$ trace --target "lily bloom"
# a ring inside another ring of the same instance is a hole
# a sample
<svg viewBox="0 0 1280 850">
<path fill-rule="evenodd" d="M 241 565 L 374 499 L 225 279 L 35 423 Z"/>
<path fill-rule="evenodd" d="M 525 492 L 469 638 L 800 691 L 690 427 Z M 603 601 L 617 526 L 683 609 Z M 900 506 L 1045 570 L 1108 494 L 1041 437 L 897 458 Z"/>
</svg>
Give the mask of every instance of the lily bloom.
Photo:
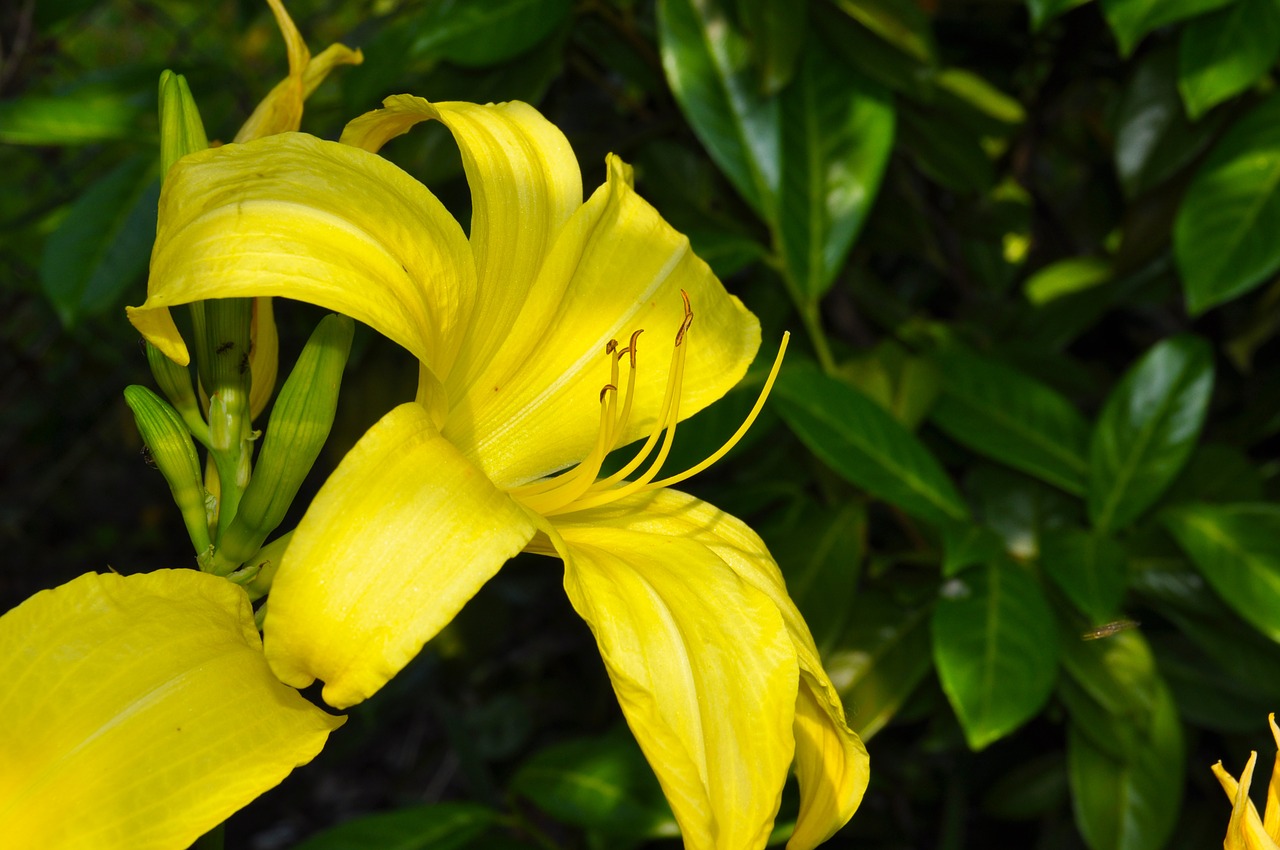
<svg viewBox="0 0 1280 850">
<path fill-rule="evenodd" d="M 634 188 L 629 167 L 610 156 L 606 183 L 583 202 L 579 166 L 564 135 L 528 104 L 436 103 L 402 94 L 348 125 L 339 144 L 291 133 L 195 154 L 176 164 L 164 185 L 147 302 L 129 313 L 141 333 L 179 363 L 188 355 L 167 308 L 200 299 L 272 295 L 307 301 L 357 318 L 409 350 L 421 363 L 417 398 L 390 411 L 362 437 L 326 482 L 296 530 L 271 589 L 264 629 L 266 656 L 281 680 L 301 688 L 321 678 L 326 702 L 343 708 L 369 697 L 405 666 L 507 560 L 522 550 L 561 558 L 570 601 L 593 632 L 622 710 L 665 791 L 689 848 L 758 849 L 766 844 L 792 762 L 799 779 L 802 806 L 789 848 L 813 848 L 839 829 L 858 807 L 868 780 L 868 761 L 773 559 L 758 536 L 739 520 L 670 487 L 709 465 L 730 446 L 685 473 L 658 479 L 678 422 L 719 398 L 741 379 L 759 347 L 759 323 Z M 473 198 L 470 237 L 425 187 L 376 153 L 384 143 L 425 119 L 443 122 L 460 147 Z M 638 443 L 620 471 L 601 472 L 606 454 Z"/>
<path fill-rule="evenodd" d="M 277 680 L 265 660 L 246 591 L 221 578 L 191 570 L 162 570 L 138 575 L 85 574 L 55 589 L 39 592 L 0 618 L 0 681 L 0 829 L 0 845 L 12 848 L 129 848 L 133 850 L 181 850 L 317 754 L 327 738 L 346 718 L 327 715 Z"/>
<path fill-rule="evenodd" d="M 1253 751 L 1238 782 L 1223 767 L 1220 761 L 1211 768 L 1233 805 L 1233 809 L 1224 843 L 1225 850 L 1280 850 L 1280 728 L 1276 725 L 1274 713 L 1269 716 L 1269 723 L 1278 751 L 1268 787 L 1264 816 L 1260 818 L 1256 809 L 1249 797 L 1249 791 L 1258 754 Z"/>
</svg>

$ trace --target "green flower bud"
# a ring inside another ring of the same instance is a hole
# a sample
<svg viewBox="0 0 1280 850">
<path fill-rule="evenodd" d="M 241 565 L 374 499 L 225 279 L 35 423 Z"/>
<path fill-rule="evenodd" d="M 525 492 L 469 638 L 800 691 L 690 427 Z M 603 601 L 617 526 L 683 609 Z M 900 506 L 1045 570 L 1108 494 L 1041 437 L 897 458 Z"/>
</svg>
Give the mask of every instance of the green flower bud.
<svg viewBox="0 0 1280 850">
<path fill-rule="evenodd" d="M 219 540 L 214 554 L 219 571 L 230 571 L 250 557 L 282 520 L 327 439 L 336 409 L 341 378 L 351 346 L 354 324 L 349 317 L 332 314 L 323 319 L 309 340 L 281 390 L 271 414 L 258 461 L 234 519 Z"/>
<path fill-rule="evenodd" d="M 133 413 L 139 432 L 156 465 L 164 476 L 181 513 L 189 535 L 197 554 L 206 552 L 210 547 L 204 489 L 200 472 L 200 463 L 189 431 L 179 415 L 170 405 L 149 389 L 132 384 L 124 390 L 125 400 Z"/>
<path fill-rule="evenodd" d="M 179 365 L 168 358 L 149 342 L 145 345 L 147 359 L 155 380 L 196 439 L 207 446 L 209 441 L 208 427 L 201 414 L 188 367 Z"/>
<path fill-rule="evenodd" d="M 162 180 L 174 162 L 187 154 L 208 148 L 208 142 L 199 112 L 185 78 L 166 69 L 161 75 L 159 86 L 159 115 L 161 146 L 161 170 Z"/>
</svg>

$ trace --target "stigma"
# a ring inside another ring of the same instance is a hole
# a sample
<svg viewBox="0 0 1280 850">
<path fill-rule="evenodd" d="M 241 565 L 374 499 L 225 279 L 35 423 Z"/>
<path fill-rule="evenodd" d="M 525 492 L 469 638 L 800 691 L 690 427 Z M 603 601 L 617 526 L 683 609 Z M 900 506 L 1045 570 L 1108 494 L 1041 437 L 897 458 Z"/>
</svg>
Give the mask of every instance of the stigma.
<svg viewBox="0 0 1280 850">
<path fill-rule="evenodd" d="M 672 477 L 656 478 L 670 454 L 678 422 L 684 369 L 694 315 L 688 294 L 682 290 L 684 317 L 676 332 L 664 395 L 653 426 L 643 443 L 629 460 L 609 476 L 600 476 L 606 459 L 629 433 L 639 361 L 638 345 L 643 329 L 633 332 L 624 348 L 614 339 L 605 346 L 604 356 L 609 360 L 610 377 L 599 393 L 600 423 L 592 450 L 580 463 L 559 474 L 511 489 L 510 495 L 538 514 L 548 517 L 605 505 L 633 495 L 678 484 L 708 468 L 730 451 L 746 433 L 762 409 L 780 369 L 790 335 L 785 333 L 768 377 L 749 415 L 725 444 L 701 462 Z"/>
</svg>

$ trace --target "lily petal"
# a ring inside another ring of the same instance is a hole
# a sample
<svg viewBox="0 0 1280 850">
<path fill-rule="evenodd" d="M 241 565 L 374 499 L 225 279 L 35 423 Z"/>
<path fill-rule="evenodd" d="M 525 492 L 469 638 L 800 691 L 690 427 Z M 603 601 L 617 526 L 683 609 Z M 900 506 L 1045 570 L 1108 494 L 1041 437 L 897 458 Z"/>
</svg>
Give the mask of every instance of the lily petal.
<svg viewBox="0 0 1280 850">
<path fill-rule="evenodd" d="M 313 303 L 360 320 L 401 345 L 432 368 L 447 371 L 470 315 L 475 292 L 474 264 L 462 229 L 425 187 L 386 160 L 360 149 L 288 132 L 240 145 L 230 145 L 186 156 L 171 169 L 163 187 L 147 302 L 127 311 L 136 328 L 177 363 L 188 362 L 187 350 L 165 308 L 204 299 L 249 296 L 284 296 Z"/>
<path fill-rule="evenodd" d="M 363 56 L 359 50 L 352 50 L 340 44 L 333 44 L 313 60 L 303 38 L 284 7 L 282 0 L 267 0 L 285 40 L 289 66 L 289 75 L 274 87 L 260 103 L 235 136 L 234 141 L 240 143 L 282 132 L 299 130 L 305 98 L 313 92 L 333 68 L 340 64 L 361 64 Z"/>
<path fill-rule="evenodd" d="M 664 790 L 690 850 L 749 850 L 766 846 L 793 751 L 792 724 L 796 706 L 797 674 L 795 652 L 776 606 L 707 547 L 668 531 L 661 516 L 581 511 L 556 520 L 546 531 L 565 562 L 565 586 L 574 607 L 593 630 L 622 709 Z"/>
<path fill-rule="evenodd" d="M 243 590 L 220 578 L 190 570 L 164 570 L 140 575 L 87 574 L 53 590 L 39 593 L 0 618 L 0 678 L 6 685 L 0 692 L 0 837 L 5 847 L 180 850 L 318 754 L 329 733 L 345 720 L 322 712 L 273 677 L 263 656 L 249 601 Z"/>
<path fill-rule="evenodd" d="M 521 507 L 487 480 L 438 433 L 425 409 L 414 402 L 394 408 L 366 433 L 327 480 L 296 529 L 273 582 L 265 625 L 265 655 L 282 681 L 302 688 L 319 678 L 325 681 L 324 700 L 337 707 L 347 707 L 372 695 L 419 652 L 423 644 L 445 626 L 490 577 L 532 537 L 536 529 Z"/>
<path fill-rule="evenodd" d="M 706 502 L 677 490 L 659 489 L 565 518 L 556 517 L 557 527 L 567 518 L 608 526 L 621 525 L 650 534 L 666 534 L 704 546 L 750 586 L 767 597 L 779 611 L 796 652 L 800 671 L 800 684 L 795 715 L 796 770 L 801 792 L 800 814 L 787 850 L 807 850 L 826 840 L 848 822 L 860 804 L 869 780 L 869 758 L 862 740 L 847 726 L 839 695 L 822 667 L 819 654 L 805 621 L 787 593 L 784 578 L 762 540 L 746 524 Z"/>
<path fill-rule="evenodd" d="M 632 332 L 641 329 L 633 415 L 624 428 L 619 446 L 646 435 L 655 427 L 667 382 L 675 336 L 684 318 L 681 289 L 688 293 L 695 317 L 689 335 L 679 417 L 686 418 L 723 396 L 744 374 L 761 342 L 758 321 L 690 249 L 688 239 L 673 229 L 632 187 L 630 169 L 616 157 L 609 157 L 608 180 L 569 221 L 548 256 L 506 341 L 463 394 L 453 393 L 445 434 L 502 486 L 518 485 L 584 458 L 597 439 L 600 389 L 610 381 L 610 358 L 604 351 L 611 338 L 625 344 Z"/>
<path fill-rule="evenodd" d="M 373 151 L 422 120 L 439 120 L 451 131 L 460 149 L 472 196 L 472 220 L 469 232 L 479 280 L 477 312 L 485 321 L 474 324 L 447 384 L 451 397 L 473 382 L 508 335 L 549 250 L 568 219 L 582 204 L 581 172 L 571 147 L 561 131 L 528 104 L 517 102 L 482 105 L 458 102 L 433 104 L 420 97 L 401 95 L 386 98 L 383 107 L 351 121 L 340 140 Z"/>
</svg>

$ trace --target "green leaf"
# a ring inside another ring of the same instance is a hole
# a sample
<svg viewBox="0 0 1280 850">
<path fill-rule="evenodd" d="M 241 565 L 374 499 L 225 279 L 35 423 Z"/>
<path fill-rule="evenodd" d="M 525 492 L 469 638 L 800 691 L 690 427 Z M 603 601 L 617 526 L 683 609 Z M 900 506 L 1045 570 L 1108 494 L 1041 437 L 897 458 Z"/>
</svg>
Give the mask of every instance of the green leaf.
<svg viewBox="0 0 1280 850">
<path fill-rule="evenodd" d="M 1001 91 L 979 75 L 962 68 L 948 68 L 936 73 L 934 83 L 940 91 L 948 92 L 970 107 L 1002 124 L 1011 126 L 1021 124 L 1026 118 L 1025 110 L 1018 101 Z"/>
<path fill-rule="evenodd" d="M 942 527 L 942 536 L 944 557 L 941 574 L 945 577 L 953 577 L 972 565 L 991 563 L 1003 557 L 1006 552 L 1005 540 L 990 527 L 970 522 L 956 522 L 947 524 Z"/>
<path fill-rule="evenodd" d="M 458 850 L 472 845 L 473 840 L 484 834 L 500 821 L 499 815 L 492 810 L 476 804 L 462 803 L 440 803 L 413 807 L 357 818 L 321 833 L 295 846 L 294 850 L 367 850 L 374 847 L 383 850 Z"/>
<path fill-rule="evenodd" d="M 933 652 L 941 684 L 962 725 L 970 748 L 980 750 L 1016 729 L 1044 708 L 1056 680 L 1059 650 L 1057 629 L 1053 615 L 1037 582 L 1021 567 L 1004 560 L 971 569 L 945 582 L 932 621 Z"/>
<path fill-rule="evenodd" d="M 1070 402 L 1046 386 L 1010 366 L 959 348 L 939 352 L 935 359 L 943 375 L 943 392 L 932 412 L 931 419 L 952 438 L 979 453 L 1037 477 L 1076 495 L 1084 495 L 1088 465 L 1086 459 L 1088 425 Z"/>
<path fill-rule="evenodd" d="M 849 481 L 924 521 L 936 522 L 967 518 L 968 511 L 949 478 L 926 447 L 880 406 L 846 384 L 823 374 L 810 364 L 784 368 L 776 384 L 779 412 L 798 437 L 821 459 Z"/>
<path fill-rule="evenodd" d="M 1108 397 L 1092 434 L 1087 502 L 1091 521 L 1100 532 L 1125 527 L 1155 502 L 1181 470 L 1195 446 L 1208 409 L 1214 381 L 1213 355 L 1208 343 L 1197 337 L 1185 335 L 1166 339 L 1149 350 L 1124 376 Z"/>
<path fill-rule="evenodd" d="M 624 730 L 619 733 L 570 741 L 544 749 L 525 762 L 512 778 L 510 788 L 559 821 L 619 836 L 653 838 L 679 836 L 679 830 L 653 773 L 631 735 Z"/>
<path fill-rule="evenodd" d="M 995 183 L 995 171 L 993 163 L 982 146 L 979 136 L 973 131 L 941 118 L 930 110 L 907 108 L 904 104 L 898 111 L 901 144 L 922 172 L 937 183 L 959 193 L 976 194 L 988 191 Z"/>
<path fill-rule="evenodd" d="M 1068 767 L 1077 825 L 1091 850 L 1161 850 L 1178 821 L 1185 769 L 1185 749 L 1176 705 L 1166 687 L 1160 684 L 1150 714 L 1138 728 L 1128 718 L 1112 717 L 1108 721 L 1134 737 L 1138 745 L 1123 759 L 1101 748 L 1078 722 L 1068 726 Z"/>
<path fill-rule="evenodd" d="M 1280 242 L 1270 236 L 1280 228 L 1280 97 L 1273 93 L 1226 131 L 1197 171 L 1179 208 L 1173 234 L 1175 258 L 1184 281 L 1188 311 L 1195 315 L 1256 288 L 1280 268 Z"/>
<path fill-rule="evenodd" d="M 1142 38 L 1156 28 L 1195 16 L 1229 4 L 1235 0 L 1099 0 L 1105 17 L 1118 43 L 1121 54 L 1127 57 Z"/>
<path fill-rule="evenodd" d="M 849 612 L 849 628 L 834 648 L 823 652 L 824 666 L 847 707 L 849 724 L 866 742 L 891 720 L 932 668 L 928 626 L 927 607 L 908 608 L 883 590 L 870 589 L 859 592 Z"/>
<path fill-rule="evenodd" d="M 1037 33 L 1049 22 L 1060 15 L 1071 9 L 1084 4 L 1087 0 L 1025 0 L 1031 19 L 1031 28 L 1033 33 Z"/>
<path fill-rule="evenodd" d="M 777 189 L 779 182 L 779 143 L 778 100 L 760 94 L 750 62 L 750 43 L 733 27 L 719 0 L 660 0 L 658 7 L 658 32 L 663 65 L 670 88 L 695 134 L 742 197 L 765 221 L 774 222 Z"/>
<path fill-rule="evenodd" d="M 1280 505 L 1268 503 L 1230 505 L 1188 505 L 1166 510 L 1161 517 L 1164 524 L 1212 587 L 1237 612 L 1260 631 L 1280 642 Z"/>
<path fill-rule="evenodd" d="M 1280 55 L 1280 4 L 1273 0 L 1238 0 L 1232 5 L 1188 22 L 1180 34 L 1178 86 L 1188 115 L 1194 120 L 1214 106 L 1244 91 L 1259 80 Z"/>
<path fill-rule="evenodd" d="M 835 0 L 836 6 L 885 41 L 923 63 L 932 64 L 937 60 L 930 22 L 920 5 L 909 0 Z"/>
<path fill-rule="evenodd" d="M 1026 280 L 1023 286 L 1024 294 L 1033 305 L 1040 306 L 1061 297 L 1092 288 L 1108 281 L 1112 274 L 1111 263 L 1106 259 L 1095 257 L 1071 257 L 1053 263 L 1038 270 Z"/>
<path fill-rule="evenodd" d="M 0 143 L 38 145 L 73 145 L 140 136 L 140 120 L 146 109 L 129 93 L 92 87 L 85 87 L 61 96 L 31 95 L 0 101 Z"/>
<path fill-rule="evenodd" d="M 465 67 L 486 67 L 499 64 L 523 53 L 548 36 L 567 18 L 572 8 L 571 0 L 490 0 L 481 4 L 462 0 L 442 0 L 425 5 L 414 26 L 418 34 L 409 52 L 411 58 L 440 58 Z"/>
<path fill-rule="evenodd" d="M 829 290 L 874 202 L 894 140 L 894 109 L 888 92 L 844 64 L 816 41 L 807 50 L 798 75 L 782 96 L 781 167 L 778 233 L 788 277 L 796 291 L 814 303 Z"/>
<path fill-rule="evenodd" d="M 806 4 L 797 4 L 789 0 L 736 0 L 737 15 L 751 44 L 754 62 L 758 72 L 761 92 L 771 96 L 781 90 L 793 77 L 804 46 L 807 20 Z"/>
<path fill-rule="evenodd" d="M 789 594 L 803 615 L 818 648 L 824 655 L 844 630 L 865 553 L 866 521 L 865 506 L 851 501 L 833 509 L 802 499 L 787 516 L 759 530 L 784 575 Z"/>
<path fill-rule="evenodd" d="M 1110 538 L 1079 529 L 1052 529 L 1042 533 L 1039 543 L 1039 564 L 1075 605 L 1096 627 L 1115 619 L 1126 586 L 1126 554 L 1124 548 Z"/>
<path fill-rule="evenodd" d="M 130 286 L 141 283 L 155 235 L 159 191 L 154 154 L 141 154 L 127 160 L 93 184 L 73 205 L 59 227 L 46 241 L 40 268 L 41 286 L 64 325 L 73 326 L 82 318 L 99 314 L 117 306 Z"/>
<path fill-rule="evenodd" d="M 1176 51 L 1169 45 L 1145 53 L 1137 62 L 1132 75 L 1121 97 L 1116 120 L 1114 155 L 1116 170 L 1126 195 L 1133 198 L 1167 180 L 1191 165 L 1216 138 L 1227 115 L 1218 113 L 1193 124 L 1187 118 L 1176 83 L 1178 76 Z"/>
<path fill-rule="evenodd" d="M 1055 488 L 1023 474 L 998 466 L 975 463 L 965 477 L 964 489 L 981 520 L 1001 538 L 1005 550 L 1023 562 L 1038 557 L 1041 536 L 1047 529 L 1074 526 L 1083 522 L 1084 518 L 1079 501 Z"/>
</svg>

